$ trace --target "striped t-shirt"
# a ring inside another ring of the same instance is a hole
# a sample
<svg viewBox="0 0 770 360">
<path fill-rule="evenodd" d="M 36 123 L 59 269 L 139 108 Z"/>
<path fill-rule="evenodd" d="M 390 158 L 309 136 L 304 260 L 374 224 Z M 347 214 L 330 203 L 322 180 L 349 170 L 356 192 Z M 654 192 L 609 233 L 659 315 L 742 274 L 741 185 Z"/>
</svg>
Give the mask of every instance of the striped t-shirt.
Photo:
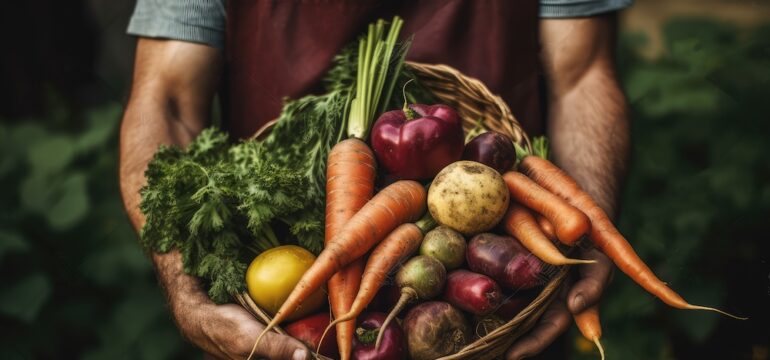
<svg viewBox="0 0 770 360">
<path fill-rule="evenodd" d="M 137 0 L 136 6 L 128 27 L 128 34 L 154 38 L 162 38 L 200 43 L 209 45 L 220 49 L 224 46 L 225 12 L 224 0 Z M 619 10 L 630 6 L 633 0 L 540 0 L 540 17 L 545 18 L 560 18 L 583 17 Z"/>
</svg>

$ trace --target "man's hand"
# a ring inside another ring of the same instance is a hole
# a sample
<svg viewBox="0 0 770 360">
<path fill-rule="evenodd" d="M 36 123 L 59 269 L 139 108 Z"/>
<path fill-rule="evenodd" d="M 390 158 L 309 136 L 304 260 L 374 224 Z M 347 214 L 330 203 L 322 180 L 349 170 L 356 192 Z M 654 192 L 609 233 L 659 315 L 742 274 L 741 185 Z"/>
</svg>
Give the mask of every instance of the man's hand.
<svg viewBox="0 0 770 360">
<path fill-rule="evenodd" d="M 611 218 L 615 216 L 618 193 L 625 172 L 629 143 L 629 132 L 625 99 L 615 75 L 614 58 L 616 27 L 616 15 L 612 13 L 589 18 L 541 20 L 540 29 L 542 57 L 548 86 L 548 132 L 554 162 L 571 175 Z M 573 284 L 567 283 L 559 297 L 552 304 L 532 331 L 513 344 L 507 355 L 507 359 L 519 359 L 536 355 L 548 346 L 572 324 L 572 315 L 598 302 L 611 276 L 613 265 L 609 259 L 597 250 L 587 247 L 578 251 L 577 258 L 598 260 L 596 264 L 577 266 L 578 279 Z"/>
<path fill-rule="evenodd" d="M 137 46 L 132 91 L 121 126 L 120 143 L 120 186 L 126 210 L 133 225 L 138 231 L 144 225 L 145 219 L 139 208 L 140 200 L 139 190 L 147 182 L 143 174 L 159 145 L 173 145 L 184 146 L 194 138 L 208 122 L 214 92 L 218 85 L 222 59 L 218 50 L 207 46 L 176 41 L 140 39 Z M 159 281 L 164 289 L 174 318 L 182 334 L 195 345 L 221 359 L 242 359 L 248 356 L 256 338 L 264 328 L 247 311 L 236 305 L 216 305 L 208 297 L 196 278 L 184 273 L 181 256 L 177 250 L 164 254 L 153 254 L 152 258 Z M 300 341 L 271 332 L 255 351 L 258 357 L 274 359 L 308 359 L 310 354 Z"/>
<path fill-rule="evenodd" d="M 195 345 L 218 359 L 244 359 L 248 356 L 257 337 L 265 327 L 252 315 L 239 305 L 231 304 L 217 305 L 210 300 L 199 284 L 198 279 L 183 272 L 181 254 L 175 250 L 165 254 L 154 254 L 153 259 L 161 285 L 165 288 L 172 315 L 182 335 Z M 302 343 L 290 337 L 271 332 L 267 334 L 256 349 L 254 358 L 297 360 L 310 359 L 310 353 Z"/>
<path fill-rule="evenodd" d="M 208 353 L 219 359 L 244 359 L 249 355 L 257 336 L 264 330 L 264 325 L 255 320 L 254 316 L 247 312 L 243 307 L 233 304 L 215 305 L 200 306 L 196 311 L 200 312 L 201 326 L 194 332 L 190 332 L 190 340 Z M 310 359 L 310 353 L 300 341 L 285 335 L 280 335 L 274 332 L 268 332 L 255 350 L 253 358 L 300 360 Z"/>
<path fill-rule="evenodd" d="M 515 342 L 513 346 L 508 350 L 507 359 L 515 360 L 533 356 L 541 352 L 572 325 L 572 315 L 580 312 L 590 306 L 599 302 L 603 292 L 610 279 L 613 266 L 612 262 L 602 253 L 594 249 L 586 249 L 578 252 L 577 258 L 597 260 L 596 264 L 582 265 L 577 266 L 580 277 L 570 286 L 564 286 L 558 296 L 550 305 L 535 328 Z"/>
</svg>

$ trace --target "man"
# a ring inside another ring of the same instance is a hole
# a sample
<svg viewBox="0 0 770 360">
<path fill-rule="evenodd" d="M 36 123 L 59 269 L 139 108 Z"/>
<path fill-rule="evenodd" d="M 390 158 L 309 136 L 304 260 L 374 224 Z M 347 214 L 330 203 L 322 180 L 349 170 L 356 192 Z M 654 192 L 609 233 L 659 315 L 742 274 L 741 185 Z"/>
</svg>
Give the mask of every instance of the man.
<svg viewBox="0 0 770 360">
<path fill-rule="evenodd" d="M 339 49 L 364 31 L 364 26 L 372 20 L 400 15 L 406 20 L 403 34 L 416 34 L 408 59 L 430 63 L 445 63 L 483 81 L 494 92 L 500 94 L 529 134 L 548 133 L 554 161 L 573 176 L 610 215 L 616 213 L 618 192 L 628 151 L 628 129 L 626 103 L 615 75 L 613 52 L 616 32 L 616 10 L 626 7 L 631 0 L 539 0 L 516 0 L 398 1 L 367 0 L 295 1 L 231 0 L 225 5 L 222 0 L 139 0 L 128 32 L 139 36 L 131 94 L 122 124 L 120 177 L 125 206 L 135 228 L 140 229 L 145 219 L 138 208 L 140 200 L 138 192 L 145 181 L 143 173 L 159 144 L 187 145 L 208 123 L 213 98 L 220 86 L 224 117 L 223 126 L 235 138 L 246 137 L 279 114 L 283 97 L 298 97 L 319 89 L 318 81 Z M 217 358 L 238 359 L 246 356 L 263 326 L 237 305 L 214 305 L 196 279 L 183 272 L 179 252 L 152 255 L 159 279 L 166 292 L 171 312 L 183 335 L 194 344 Z M 597 260 L 599 264 L 579 267 L 577 279 L 547 311 L 537 326 L 508 350 L 509 360 L 538 355 L 572 324 L 572 315 L 598 302 L 612 269 L 606 257 L 593 249 L 583 249 L 579 257 Z M 309 353 L 299 341 L 272 333 L 257 348 L 256 355 L 273 359 L 309 359 Z"/>
</svg>

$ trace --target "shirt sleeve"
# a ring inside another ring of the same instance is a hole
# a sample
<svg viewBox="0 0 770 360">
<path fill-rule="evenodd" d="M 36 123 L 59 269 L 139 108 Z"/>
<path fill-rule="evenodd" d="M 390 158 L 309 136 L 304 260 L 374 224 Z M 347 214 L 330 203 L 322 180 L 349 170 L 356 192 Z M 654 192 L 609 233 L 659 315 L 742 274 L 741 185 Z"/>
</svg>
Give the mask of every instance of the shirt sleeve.
<svg viewBox="0 0 770 360">
<path fill-rule="evenodd" d="M 153 38 L 162 38 L 200 43 L 221 49 L 224 47 L 225 25 L 225 9 L 224 0 L 137 0 L 136 7 L 128 25 L 127 34 Z"/>
<path fill-rule="evenodd" d="M 540 0 L 540 8 L 539 12 L 541 18 L 559 18 L 582 17 L 586 17 L 608 12 L 620 10 L 629 7 L 633 2 L 633 0 Z"/>
</svg>

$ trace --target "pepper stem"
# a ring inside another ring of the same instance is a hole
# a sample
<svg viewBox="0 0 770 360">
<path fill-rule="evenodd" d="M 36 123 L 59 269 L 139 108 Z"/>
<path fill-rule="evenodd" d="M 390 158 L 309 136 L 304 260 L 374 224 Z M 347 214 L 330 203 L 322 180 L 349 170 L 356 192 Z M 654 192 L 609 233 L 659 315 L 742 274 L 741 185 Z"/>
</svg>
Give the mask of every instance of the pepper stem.
<svg viewBox="0 0 770 360">
<path fill-rule="evenodd" d="M 404 104 L 402 110 L 404 113 L 407 120 L 407 121 L 412 120 L 416 117 L 414 110 L 408 107 L 408 103 L 406 94 L 405 90 L 407 85 L 415 79 L 409 79 L 404 85 L 402 89 L 402 92 L 404 100 Z"/>
</svg>

